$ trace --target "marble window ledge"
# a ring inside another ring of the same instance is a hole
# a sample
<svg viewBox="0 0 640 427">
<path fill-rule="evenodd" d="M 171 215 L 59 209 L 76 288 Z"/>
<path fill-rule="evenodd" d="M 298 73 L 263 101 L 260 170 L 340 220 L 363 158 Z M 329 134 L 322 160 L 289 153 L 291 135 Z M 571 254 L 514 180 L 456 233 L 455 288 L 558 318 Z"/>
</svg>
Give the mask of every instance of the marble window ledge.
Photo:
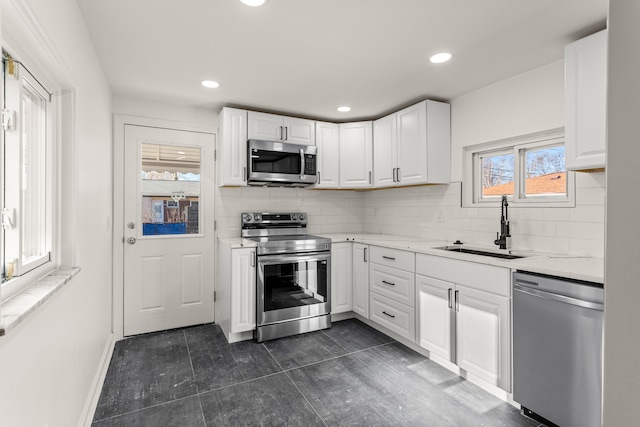
<svg viewBox="0 0 640 427">
<path fill-rule="evenodd" d="M 2 303 L 0 307 L 0 337 L 6 334 L 24 320 L 40 306 L 50 298 L 74 277 L 80 270 L 79 266 L 72 268 L 60 268 L 53 271 L 49 274 L 35 282 L 7 300 Z"/>
</svg>

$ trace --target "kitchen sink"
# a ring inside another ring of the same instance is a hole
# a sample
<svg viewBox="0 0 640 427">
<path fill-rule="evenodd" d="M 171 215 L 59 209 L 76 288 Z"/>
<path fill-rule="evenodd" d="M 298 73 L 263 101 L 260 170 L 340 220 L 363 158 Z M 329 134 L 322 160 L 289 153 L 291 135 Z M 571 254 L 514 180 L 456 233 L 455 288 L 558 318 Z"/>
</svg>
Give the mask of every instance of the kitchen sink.
<svg viewBox="0 0 640 427">
<path fill-rule="evenodd" d="M 460 246 L 446 246 L 434 248 L 436 249 L 469 254 L 485 256 L 503 259 L 517 259 L 524 258 L 524 256 L 516 255 L 509 253 L 503 253 L 487 251 L 476 249 L 467 248 Z"/>
</svg>

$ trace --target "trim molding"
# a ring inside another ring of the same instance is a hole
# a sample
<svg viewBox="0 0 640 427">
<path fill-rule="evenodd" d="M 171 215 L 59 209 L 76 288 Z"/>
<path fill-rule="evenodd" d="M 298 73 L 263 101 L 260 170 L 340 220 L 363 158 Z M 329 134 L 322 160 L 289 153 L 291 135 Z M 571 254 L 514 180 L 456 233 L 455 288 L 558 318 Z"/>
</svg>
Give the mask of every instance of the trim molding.
<svg viewBox="0 0 640 427">
<path fill-rule="evenodd" d="M 105 347 L 99 364 L 80 418 L 78 423 L 78 427 L 87 427 L 91 426 L 106 376 L 114 350 L 116 341 L 114 334 L 112 332 L 108 337 L 107 342 Z"/>
</svg>

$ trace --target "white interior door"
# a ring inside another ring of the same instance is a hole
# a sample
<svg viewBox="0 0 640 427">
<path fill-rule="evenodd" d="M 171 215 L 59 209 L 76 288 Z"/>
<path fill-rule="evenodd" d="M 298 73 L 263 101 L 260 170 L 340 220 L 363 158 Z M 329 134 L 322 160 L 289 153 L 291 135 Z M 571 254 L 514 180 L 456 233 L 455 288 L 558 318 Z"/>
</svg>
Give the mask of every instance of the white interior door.
<svg viewBox="0 0 640 427">
<path fill-rule="evenodd" d="M 130 125 L 125 125 L 124 170 L 124 336 L 132 335 L 210 322 L 214 320 L 214 206 L 214 135 L 210 134 Z"/>
</svg>

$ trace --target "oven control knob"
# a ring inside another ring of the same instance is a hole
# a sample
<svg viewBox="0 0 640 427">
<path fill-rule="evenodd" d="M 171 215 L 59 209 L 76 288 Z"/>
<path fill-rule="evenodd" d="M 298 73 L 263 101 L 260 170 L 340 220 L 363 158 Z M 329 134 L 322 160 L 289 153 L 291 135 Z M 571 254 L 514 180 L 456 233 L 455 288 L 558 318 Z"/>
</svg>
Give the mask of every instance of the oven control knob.
<svg viewBox="0 0 640 427">
<path fill-rule="evenodd" d="M 299 215 L 299 220 L 304 220 L 304 215 L 302 214 Z"/>
<path fill-rule="evenodd" d="M 259 221 L 260 219 L 260 217 L 257 213 L 255 216 L 254 214 L 254 219 L 255 221 Z"/>
<path fill-rule="evenodd" d="M 252 217 L 251 215 L 247 215 L 246 214 L 245 219 L 247 222 L 251 221 Z"/>
<path fill-rule="evenodd" d="M 291 216 L 292 220 L 296 220 L 297 218 L 297 216 L 298 215 L 294 214 Z"/>
</svg>

